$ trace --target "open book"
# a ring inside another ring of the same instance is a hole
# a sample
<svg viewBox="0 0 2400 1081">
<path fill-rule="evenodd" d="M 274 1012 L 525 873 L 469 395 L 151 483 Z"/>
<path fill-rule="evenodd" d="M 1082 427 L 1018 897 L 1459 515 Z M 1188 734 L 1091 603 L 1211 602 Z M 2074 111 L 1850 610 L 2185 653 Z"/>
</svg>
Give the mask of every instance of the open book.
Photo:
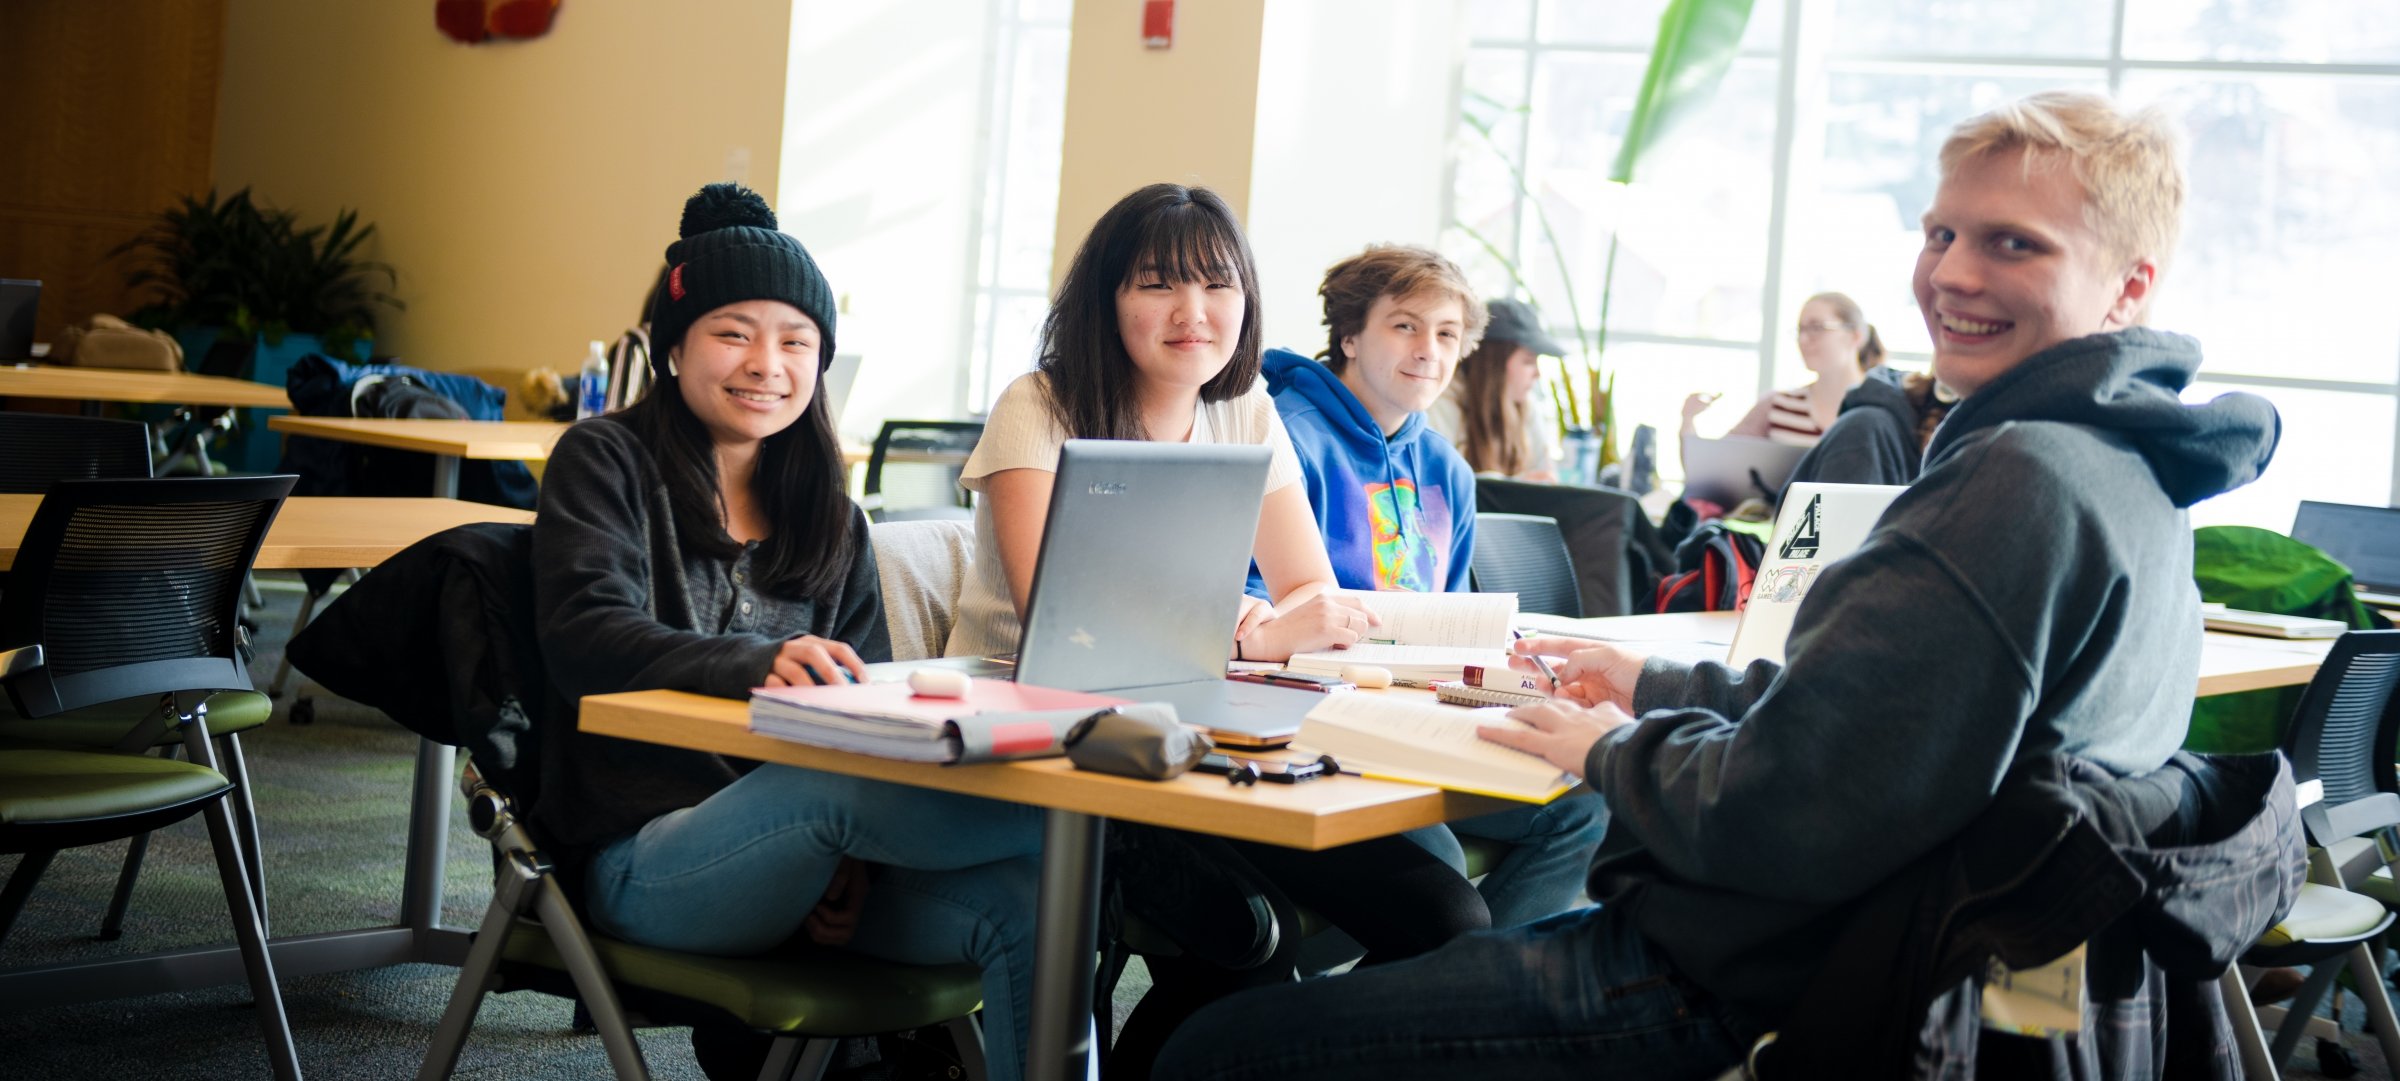
<svg viewBox="0 0 2400 1081">
<path fill-rule="evenodd" d="M 1306 673 L 1337 674 L 1344 665 L 1374 665 L 1390 670 L 1396 683 L 1423 685 L 1439 680 L 1457 680 L 1469 664 L 1505 669 L 1508 645 L 1517 614 L 1516 593 L 1435 593 L 1339 590 L 1337 595 L 1359 601 L 1376 614 L 1382 624 L 1370 631 L 1371 638 L 1353 647 L 1295 654 L 1286 666 Z"/>
<path fill-rule="evenodd" d="M 1410 696 L 1356 693 L 1328 695 L 1305 716 L 1295 744 L 1316 752 L 1332 755 L 1344 768 L 1370 776 L 1433 785 L 1447 789 L 1541 804 L 1571 788 L 1573 781 L 1539 757 L 1481 739 L 1476 730 L 1484 724 L 1510 724 L 1501 708 L 1470 709 L 1427 701 Z"/>
<path fill-rule="evenodd" d="M 1067 728 L 1087 716 L 1125 702 L 1119 698 L 976 678 L 963 699 L 917 696 L 906 683 L 865 683 L 753 689 L 749 724 L 752 732 L 821 747 L 908 761 L 935 762 L 993 761 L 1058 753 Z"/>
</svg>

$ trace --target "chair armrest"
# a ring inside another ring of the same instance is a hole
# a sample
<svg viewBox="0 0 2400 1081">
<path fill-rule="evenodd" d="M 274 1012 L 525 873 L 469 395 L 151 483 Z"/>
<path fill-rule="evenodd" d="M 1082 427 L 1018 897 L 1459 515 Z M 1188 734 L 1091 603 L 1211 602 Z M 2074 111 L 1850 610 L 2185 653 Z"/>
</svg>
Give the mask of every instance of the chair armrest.
<svg viewBox="0 0 2400 1081">
<path fill-rule="evenodd" d="M 11 678 L 19 674 L 43 667 L 46 663 L 42 646 L 35 644 L 0 651 L 0 679 Z"/>
</svg>

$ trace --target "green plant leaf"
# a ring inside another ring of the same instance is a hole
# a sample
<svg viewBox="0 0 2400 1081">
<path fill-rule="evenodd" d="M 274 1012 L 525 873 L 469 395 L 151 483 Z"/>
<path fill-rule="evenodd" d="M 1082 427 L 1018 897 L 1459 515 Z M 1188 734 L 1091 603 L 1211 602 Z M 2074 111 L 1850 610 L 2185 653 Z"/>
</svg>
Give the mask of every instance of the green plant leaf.
<svg viewBox="0 0 2400 1081">
<path fill-rule="evenodd" d="M 1752 0 L 1671 0 L 1660 17 L 1658 33 L 1633 112 L 1609 178 L 1624 184 L 1632 180 L 1637 162 L 1681 120 L 1711 98 L 1736 55 L 1753 6 Z"/>
</svg>

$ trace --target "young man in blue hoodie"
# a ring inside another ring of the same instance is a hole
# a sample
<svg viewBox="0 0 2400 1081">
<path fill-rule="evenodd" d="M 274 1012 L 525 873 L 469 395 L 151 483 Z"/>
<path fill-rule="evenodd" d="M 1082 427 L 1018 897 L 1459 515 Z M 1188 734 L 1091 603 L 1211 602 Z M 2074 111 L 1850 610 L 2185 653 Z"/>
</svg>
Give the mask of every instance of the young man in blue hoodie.
<svg viewBox="0 0 2400 1081">
<path fill-rule="evenodd" d="M 1428 427 L 1424 411 L 1446 391 L 1458 360 L 1473 348 L 1485 324 L 1486 311 L 1454 263 L 1434 251 L 1408 246 L 1374 246 L 1331 267 L 1320 288 L 1329 340 L 1319 362 L 1282 349 L 1267 352 L 1262 370 L 1302 467 L 1306 491 L 1341 587 L 1361 590 L 1466 591 L 1474 537 L 1475 481 L 1472 470 L 1444 436 Z M 1506 843 L 1512 848 L 1478 885 L 1496 928 L 1533 921 L 1576 904 L 1585 867 L 1606 826 L 1605 807 L 1587 788 L 1540 806 L 1519 808 L 1413 832 L 1408 836 L 1463 871 L 1466 862 L 1454 832 Z M 1264 594 L 1253 568 L 1252 591 Z"/>
<path fill-rule="evenodd" d="M 1214 1081 L 1277 1076 L 1341 1079 L 1695 1077 L 1720 1074 L 1788 1019 L 1829 955 L 1830 928 L 1874 889 L 1976 823 L 2011 777 L 2072 763 L 2124 778 L 2158 772 L 2184 738 L 2201 650 L 2188 507 L 2257 478 L 2280 435 L 2273 407 L 2245 393 L 2189 405 L 2179 398 L 2201 365 L 2197 342 L 2140 325 L 2176 238 L 2184 181 L 2169 129 L 2156 112 L 2128 116 L 2098 95 L 2046 92 L 1964 122 L 1947 140 L 1913 280 L 1940 380 L 1961 396 L 1926 449 L 1921 477 L 1889 507 L 1855 555 L 1827 567 L 1798 612 L 1783 665 L 1680 664 L 1585 640 L 1527 641 L 1520 648 L 1561 656 L 1559 696 L 1483 733 L 1584 776 L 1609 802 L 1612 828 L 1590 885 L 1603 904 L 1511 931 L 1474 935 L 1407 961 L 1233 998 L 1193 1018 L 1167 1046 L 1156 1077 Z M 2164 1023 L 2158 1013 L 2097 1029 L 2101 1051 L 2149 1061 Z M 2138 1006 L 2141 992 L 2094 981 L 2092 1000 Z M 2203 920 L 2211 903 L 2193 899 L 2176 914 Z M 2146 887 L 2204 888 L 2179 878 Z"/>
</svg>

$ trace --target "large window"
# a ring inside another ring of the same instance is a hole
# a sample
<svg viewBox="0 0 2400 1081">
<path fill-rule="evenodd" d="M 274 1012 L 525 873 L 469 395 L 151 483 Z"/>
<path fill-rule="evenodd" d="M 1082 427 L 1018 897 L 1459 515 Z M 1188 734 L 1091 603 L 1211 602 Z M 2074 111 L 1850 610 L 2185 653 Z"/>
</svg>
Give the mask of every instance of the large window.
<svg viewBox="0 0 2400 1081">
<path fill-rule="evenodd" d="M 968 407 L 983 412 L 1016 374 L 1032 369 L 1039 326 L 1047 311 L 1062 150 L 1072 0 L 994 0 L 994 46 L 986 134 L 986 163 L 978 221 Z"/>
<path fill-rule="evenodd" d="M 1595 323 L 1612 234 L 1617 248 L 1605 363 L 1618 380 L 1618 420 L 1673 432 L 1685 393 L 1715 389 L 1729 398 L 1701 420 L 1702 431 L 1723 430 L 1756 393 L 1806 381 L 1791 334 L 1799 299 L 1822 289 L 1849 292 L 1866 308 L 1901 368 L 1923 367 L 1930 345 L 1908 289 L 1922 212 L 1936 187 L 1935 153 L 1951 125 L 1994 105 L 2045 88 L 2086 88 L 2166 110 L 2182 128 L 2192 184 L 2181 238 L 2151 323 L 2200 338 L 2209 360 L 2193 400 L 2235 388 L 2265 395 L 2284 413 L 2284 444 L 2262 482 L 2194 509 L 2195 520 L 2287 528 L 2299 499 L 2400 503 L 2400 306 L 2381 300 L 2383 255 L 2400 247 L 2400 203 L 2387 196 L 2400 161 L 2400 24 L 2377 4 L 2130 0 L 1758 0 L 1739 58 L 1713 101 L 1645 162 L 1630 189 L 1606 183 L 1664 0 L 1469 0 L 1471 43 L 1462 90 L 1445 246 L 1488 292 L 1527 289 L 1563 337 Z"/>
</svg>

